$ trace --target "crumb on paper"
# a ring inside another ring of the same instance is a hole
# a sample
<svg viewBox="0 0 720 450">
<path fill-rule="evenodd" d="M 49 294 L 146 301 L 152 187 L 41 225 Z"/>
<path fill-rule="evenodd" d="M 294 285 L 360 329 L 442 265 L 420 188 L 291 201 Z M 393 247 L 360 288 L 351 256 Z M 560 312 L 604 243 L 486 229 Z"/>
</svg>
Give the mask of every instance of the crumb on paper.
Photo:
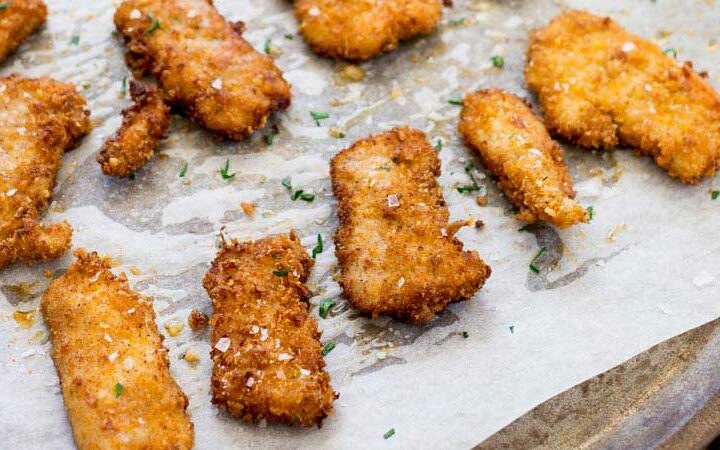
<svg viewBox="0 0 720 450">
<path fill-rule="evenodd" d="M 209 320 L 207 314 L 200 312 L 196 310 L 192 310 L 188 318 L 188 324 L 190 328 L 194 331 L 199 331 L 207 327 Z"/>
</svg>

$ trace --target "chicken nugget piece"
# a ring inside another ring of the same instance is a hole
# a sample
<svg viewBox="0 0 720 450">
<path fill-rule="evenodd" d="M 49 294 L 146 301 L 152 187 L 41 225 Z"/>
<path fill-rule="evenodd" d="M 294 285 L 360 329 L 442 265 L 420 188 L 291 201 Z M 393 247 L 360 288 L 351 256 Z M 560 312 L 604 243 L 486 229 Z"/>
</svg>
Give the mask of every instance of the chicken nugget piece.
<svg viewBox="0 0 720 450">
<path fill-rule="evenodd" d="M 153 86 L 144 86 L 140 83 L 132 81 L 130 85 L 130 92 L 134 104 L 122 111 L 123 121 L 115 136 L 107 140 L 102 150 L 97 156 L 97 161 L 101 164 L 102 170 L 106 175 L 121 177 L 126 176 L 136 171 L 151 159 L 161 139 L 165 137 L 170 123 L 170 109 L 165 104 L 157 88 Z"/>
<path fill-rule="evenodd" d="M 527 85 L 536 92 L 548 126 L 554 132 L 582 146 L 593 148 L 610 148 L 620 145 L 635 147 L 640 154 L 654 157 L 657 164 L 671 175 L 686 183 L 695 184 L 703 177 L 713 177 L 720 160 L 720 99 L 716 91 L 686 63 L 680 63 L 664 53 L 659 47 L 623 29 L 609 18 L 596 16 L 587 12 L 574 10 L 559 15 L 548 26 L 533 33 L 528 52 L 528 62 L 525 72 Z"/>
<path fill-rule="evenodd" d="M 438 0 L 295 0 L 295 13 L 300 23 L 299 30 L 301 34 L 316 53 L 337 59 L 360 60 L 367 60 L 380 53 L 394 50 L 400 41 L 431 32 L 436 26 L 442 16 L 442 2 Z"/>
<path fill-rule="evenodd" d="M 72 229 L 68 223 L 64 222 L 44 227 L 39 223 L 40 215 L 50 200 L 64 152 L 72 149 L 91 128 L 85 99 L 77 93 L 73 85 L 58 82 L 47 78 L 29 79 L 13 75 L 0 79 L 0 192 L 0 268 L 5 267 L 14 261 L 33 262 L 46 261 L 60 257 L 70 246 Z"/>
<path fill-rule="evenodd" d="M 80 248 L 75 253 L 77 260 L 64 275 L 51 283 L 42 298 L 41 309 L 50 331 L 52 357 L 59 376 L 65 405 L 78 449 L 156 449 L 170 450 L 191 449 L 194 438 L 193 426 L 186 412 L 188 399 L 170 375 L 168 354 L 157 328 L 151 299 L 142 296 L 130 289 L 124 273 L 116 277 L 110 272 L 108 263 Z"/>
<path fill-rule="evenodd" d="M 6 59 L 13 52 L 35 31 L 47 21 L 47 8 L 44 2 L 40 0 L 7 0 L 0 3 L 0 63 Z"/>
<path fill-rule="evenodd" d="M 248 422 L 268 421 L 319 427 L 323 419 L 333 411 L 332 403 L 336 397 L 330 385 L 330 377 L 323 369 L 325 364 L 321 354 L 320 333 L 315 319 L 309 316 L 307 300 L 311 293 L 304 284 L 314 264 L 294 232 L 288 235 L 280 234 L 252 242 L 224 244 L 204 279 L 204 285 L 214 305 L 214 314 L 211 319 L 213 349 L 210 353 L 214 363 L 212 375 L 212 402 L 227 412 Z"/>
<path fill-rule="evenodd" d="M 453 235 L 468 222 L 449 224 L 449 213 L 436 179 L 440 174 L 440 160 L 423 132 L 407 127 L 401 127 L 386 133 L 367 137 L 337 154 L 331 161 L 331 179 L 334 193 L 338 200 L 339 227 L 334 236 L 336 254 L 341 270 L 341 287 L 352 306 L 375 317 L 382 313 L 419 324 L 427 323 L 450 302 L 468 299 L 482 286 L 492 271 L 474 251 L 463 251 L 463 244 Z"/>
<path fill-rule="evenodd" d="M 460 122 L 458 128 L 468 145 L 477 151 L 484 165 L 491 174 L 498 178 L 498 186 L 520 210 L 517 218 L 528 223 L 543 220 L 562 228 L 588 221 L 588 212 L 574 201 L 573 183 L 568 173 L 562 149 L 549 135 L 542 122 L 533 112 L 530 106 L 517 96 L 497 89 L 490 89 L 467 94 L 464 99 Z"/>
<path fill-rule="evenodd" d="M 235 140 L 240 140 L 264 126 L 271 112 L 289 107 L 291 97 L 290 88 L 271 57 L 258 53 L 241 36 L 242 25 L 231 25 L 220 15 L 209 0 L 125 0 L 118 8 L 114 17 L 116 27 L 124 37 L 127 50 L 126 61 L 138 76 L 148 73 L 156 77 L 167 101 L 183 108 L 207 129 Z"/>
</svg>

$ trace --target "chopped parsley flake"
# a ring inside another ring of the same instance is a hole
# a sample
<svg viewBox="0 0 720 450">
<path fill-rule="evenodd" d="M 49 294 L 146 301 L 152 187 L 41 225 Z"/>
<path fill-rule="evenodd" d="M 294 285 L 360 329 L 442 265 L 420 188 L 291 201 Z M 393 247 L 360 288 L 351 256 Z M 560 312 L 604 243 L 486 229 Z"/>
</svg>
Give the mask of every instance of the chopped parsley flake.
<svg viewBox="0 0 720 450">
<path fill-rule="evenodd" d="M 336 344 L 333 342 L 330 342 L 326 343 L 321 352 L 322 356 L 326 356 L 335 348 Z"/>
<path fill-rule="evenodd" d="M 718 199 L 719 196 L 720 198 L 720 191 L 716 190 L 713 190 L 711 193 L 711 199 L 714 200 Z"/>
<path fill-rule="evenodd" d="M 443 143 L 442 139 L 438 139 L 438 140 L 435 145 L 434 148 L 437 152 L 440 152 L 443 148 Z"/>
<path fill-rule="evenodd" d="M 677 58 L 677 52 L 675 48 L 666 48 L 666 49 L 662 51 L 667 55 L 674 57 L 672 58 Z"/>
<path fill-rule="evenodd" d="M 114 386 L 114 393 L 116 398 L 120 396 L 124 392 L 125 388 L 122 384 L 118 383 L 117 382 Z"/>
<path fill-rule="evenodd" d="M 272 42 L 270 39 L 267 39 L 264 44 L 264 52 L 269 55 L 271 54 L 273 49 Z"/>
<path fill-rule="evenodd" d="M 188 163 L 186 162 L 179 173 L 179 177 L 181 178 L 185 177 L 185 176 L 187 172 L 188 167 Z"/>
<path fill-rule="evenodd" d="M 328 315 L 331 309 L 335 306 L 335 302 L 332 300 L 326 299 L 321 302 L 319 306 L 319 316 L 324 319 L 327 318 Z"/>
<path fill-rule="evenodd" d="M 319 127 L 320 125 L 320 120 L 328 119 L 330 116 L 327 112 L 315 111 L 310 111 L 310 114 L 313 120 L 315 120 L 317 126 Z"/>
<path fill-rule="evenodd" d="M 130 180 L 134 180 L 136 179 L 136 175 L 137 174 L 133 173 L 128 176 L 129 181 Z"/>
<path fill-rule="evenodd" d="M 291 196 L 291 200 L 295 201 L 298 199 L 300 199 L 304 201 L 311 202 L 314 200 L 315 196 L 314 194 L 305 192 L 302 190 L 296 190 Z"/>
<path fill-rule="evenodd" d="M 80 40 L 80 36 L 78 35 L 73 35 L 70 41 L 70 45 L 79 45 Z"/>
<path fill-rule="evenodd" d="M 391 170 L 391 167 L 387 166 L 378 166 L 376 169 L 376 170 L 389 171 Z"/>
<path fill-rule="evenodd" d="M 481 190 L 481 188 L 478 184 L 477 181 L 472 172 L 474 166 L 472 162 L 467 162 L 464 169 L 470 178 L 472 182 L 472 184 L 457 187 L 458 192 L 461 193 L 477 191 Z"/>
<path fill-rule="evenodd" d="M 467 339 L 469 337 L 469 333 L 467 331 L 463 331 L 462 334 L 463 339 Z"/>
<path fill-rule="evenodd" d="M 289 177 L 285 177 L 287 178 L 282 179 L 281 183 L 285 188 L 290 189 L 291 189 L 291 178 Z"/>
<path fill-rule="evenodd" d="M 317 255 L 323 252 L 323 241 L 322 237 L 319 233 L 317 236 L 317 243 L 315 247 L 313 248 L 312 253 L 312 258 L 315 259 Z"/>
<path fill-rule="evenodd" d="M 519 232 L 530 232 L 531 224 L 528 224 L 518 229 Z"/>
<path fill-rule="evenodd" d="M 449 104 L 454 105 L 462 105 L 462 97 L 458 96 L 457 96 L 450 98 L 448 101 Z"/>
<path fill-rule="evenodd" d="M 513 333 L 514 335 L 514 330 L 515 326 L 514 325 L 510 325 L 509 328 L 509 329 L 512 335 Z"/>
<path fill-rule="evenodd" d="M 279 270 L 273 271 L 273 275 L 281 277 L 286 275 L 290 272 L 286 269 L 281 269 Z"/>
<path fill-rule="evenodd" d="M 231 180 L 235 177 L 236 173 L 228 174 L 229 168 L 229 159 L 226 159 L 226 163 L 224 165 L 220 170 L 221 175 L 224 180 Z"/>
<path fill-rule="evenodd" d="M 9 7 L 9 3 L 5 2 L 1 3 L 0 4 L 0 11 L 7 9 Z"/>
<path fill-rule="evenodd" d="M 383 434 L 383 438 L 387 440 L 388 439 L 395 435 L 395 430 L 396 429 L 392 428 L 387 431 L 387 432 Z"/>
<path fill-rule="evenodd" d="M 277 134 L 279 133 L 275 132 L 277 131 L 271 130 L 265 137 L 266 144 L 270 146 L 273 145 L 274 139 Z"/>
<path fill-rule="evenodd" d="M 543 247 L 542 247 L 532 260 L 529 265 L 529 267 L 533 272 L 538 273 L 539 273 L 539 269 L 537 268 L 535 264 L 539 258 L 543 255 L 547 248 Z"/>
<path fill-rule="evenodd" d="M 151 26 L 144 32 L 145 35 L 149 35 L 153 33 L 157 30 L 161 28 L 160 23 L 160 21 L 156 18 L 154 16 L 151 12 L 147 12 L 147 16 L 152 22 Z"/>
<path fill-rule="evenodd" d="M 593 206 L 589 206 L 586 208 L 588 215 L 589 222 L 590 221 L 592 221 L 594 216 L 594 208 Z"/>
<path fill-rule="evenodd" d="M 123 99 L 126 95 L 127 91 L 127 77 L 123 77 L 121 84 L 120 94 Z"/>
<path fill-rule="evenodd" d="M 448 26 L 453 27 L 460 26 L 464 24 L 465 22 L 465 18 L 458 18 L 460 19 L 455 19 L 451 20 L 448 22 Z"/>
<path fill-rule="evenodd" d="M 292 40 L 294 40 L 294 35 L 289 33 L 288 33 L 284 35 L 285 39 Z"/>
<path fill-rule="evenodd" d="M 497 68 L 503 68 L 504 66 L 504 58 L 500 56 L 494 55 L 491 59 L 493 66 Z"/>
</svg>

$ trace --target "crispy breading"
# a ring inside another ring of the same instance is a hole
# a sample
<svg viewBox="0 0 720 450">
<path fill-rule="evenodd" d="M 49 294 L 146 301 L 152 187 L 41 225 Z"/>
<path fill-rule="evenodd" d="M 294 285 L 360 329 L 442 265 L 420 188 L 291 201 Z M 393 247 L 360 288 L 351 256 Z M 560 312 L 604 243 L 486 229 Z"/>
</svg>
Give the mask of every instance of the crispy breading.
<svg viewBox="0 0 720 450">
<path fill-rule="evenodd" d="M 125 274 L 116 277 L 109 271 L 109 263 L 81 249 L 74 252 L 78 259 L 63 276 L 52 282 L 42 298 L 41 309 L 50 331 L 53 360 L 59 376 L 65 405 L 78 449 L 156 449 L 170 450 L 191 449 L 194 439 L 193 425 L 186 411 L 188 400 L 170 374 L 168 354 L 157 328 L 151 299 L 141 296 L 129 287 Z"/>
<path fill-rule="evenodd" d="M 309 316 L 307 300 L 311 293 L 304 284 L 314 264 L 294 233 L 288 235 L 275 235 L 253 242 L 224 244 L 204 279 L 204 286 L 213 302 L 214 314 L 211 319 L 213 349 L 211 354 L 214 364 L 212 375 L 212 402 L 231 414 L 248 422 L 258 422 L 262 420 L 307 426 L 321 425 L 322 420 L 333 411 L 332 402 L 336 397 L 330 385 L 330 377 L 323 369 L 325 364 L 321 354 L 320 333 L 315 319 Z"/>
<path fill-rule="evenodd" d="M 50 200 L 64 152 L 74 148 L 80 138 L 89 132 L 91 127 L 85 99 L 77 93 L 73 85 L 62 83 L 46 78 L 28 79 L 13 75 L 0 79 L 0 201 L 0 269 L 15 261 L 31 262 L 51 260 L 59 257 L 70 247 L 72 230 L 69 224 L 63 222 L 45 227 L 40 224 L 40 215 Z"/>
<path fill-rule="evenodd" d="M 127 50 L 126 61 L 138 76 L 148 73 L 156 77 L 166 99 L 172 104 L 183 107 L 188 114 L 210 130 L 238 141 L 265 125 L 270 113 L 289 106 L 291 98 L 290 88 L 271 57 L 256 52 L 241 36 L 242 25 L 232 25 L 225 20 L 208 0 L 126 0 L 118 8 L 114 17 L 116 27 L 124 37 Z"/>
<path fill-rule="evenodd" d="M 436 178 L 440 173 L 440 161 L 423 132 L 407 127 L 401 127 L 386 133 L 367 137 L 337 154 L 331 161 L 331 174 L 333 190 L 338 200 L 339 228 L 335 234 L 336 254 L 341 270 L 341 287 L 352 306 L 374 317 L 382 313 L 420 324 L 428 322 L 449 303 L 472 297 L 492 272 L 475 251 L 463 251 L 463 245 L 454 235 L 466 222 L 448 224 L 449 213 Z"/>
<path fill-rule="evenodd" d="M 13 0 L 0 3 L 5 6 L 0 9 L 0 63 L 4 60 L 12 53 L 36 30 L 46 22 L 47 18 L 47 8 L 44 2 L 40 0 Z"/>
<path fill-rule="evenodd" d="M 140 83 L 132 81 L 130 85 L 130 92 L 134 104 L 123 111 L 123 122 L 116 135 L 107 140 L 102 150 L 96 158 L 105 174 L 118 177 L 126 176 L 140 168 L 151 159 L 160 141 L 166 135 L 170 122 L 170 109 L 165 104 L 157 88 L 153 86 L 145 86 Z"/>
<path fill-rule="evenodd" d="M 490 89 L 467 94 L 464 99 L 460 122 L 458 128 L 468 145 L 476 150 L 487 170 L 498 179 L 498 186 L 520 210 L 516 218 L 529 223 L 543 220 L 562 228 L 589 221 L 587 211 L 574 201 L 573 183 L 566 166 L 562 149 L 549 135 L 542 122 L 533 112 L 530 106 L 517 96 L 497 89 Z"/>
<path fill-rule="evenodd" d="M 720 163 L 720 96 L 688 63 L 681 63 L 664 53 L 659 47 L 623 29 L 611 19 L 576 10 L 566 12 L 555 18 L 548 26 L 533 33 L 528 52 L 528 63 L 525 73 L 528 86 L 536 92 L 548 127 L 554 132 L 580 145 L 593 148 L 608 148 L 624 145 L 636 148 L 638 153 L 654 157 L 656 163 L 671 175 L 686 183 L 695 184 L 703 177 L 712 177 Z"/>
<path fill-rule="evenodd" d="M 299 31 L 316 53 L 338 59 L 359 60 L 367 60 L 380 53 L 394 50 L 400 41 L 431 32 L 436 26 L 442 14 L 442 2 L 438 0 L 295 0 L 295 13 L 300 23 Z"/>
</svg>

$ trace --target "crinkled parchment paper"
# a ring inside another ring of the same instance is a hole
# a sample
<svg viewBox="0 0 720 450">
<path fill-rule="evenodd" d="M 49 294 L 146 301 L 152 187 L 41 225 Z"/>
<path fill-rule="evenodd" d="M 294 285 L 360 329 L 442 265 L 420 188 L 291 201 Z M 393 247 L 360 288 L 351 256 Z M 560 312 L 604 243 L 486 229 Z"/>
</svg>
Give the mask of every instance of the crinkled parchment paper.
<svg viewBox="0 0 720 450">
<path fill-rule="evenodd" d="M 501 87 L 528 96 L 521 80 L 528 30 L 543 25 L 566 5 L 609 14 L 633 31 L 677 50 L 679 58 L 694 60 L 698 70 L 709 70 L 712 84 L 720 85 L 716 38 L 720 3 L 706 0 L 584 1 L 456 1 L 435 33 L 402 46 L 398 51 L 361 65 L 367 75 L 361 83 L 344 83 L 339 76 L 343 65 L 311 55 L 297 34 L 290 2 L 282 0 L 217 0 L 217 7 L 228 19 L 248 22 L 246 38 L 260 50 L 268 38 L 282 52 L 276 59 L 294 88 L 293 106 L 273 119 L 280 131 L 271 147 L 261 133 L 242 143 L 220 142 L 181 117 L 173 117 L 173 130 L 158 156 L 131 180 L 106 178 L 93 158 L 105 138 L 119 126 L 119 111 L 130 102 L 119 97 L 122 79 L 128 75 L 112 22 L 112 1 L 51 0 L 48 26 L 2 67 L 1 74 L 45 75 L 76 83 L 89 99 L 96 128 L 77 149 L 67 154 L 47 221 L 68 220 L 75 229 L 74 244 L 111 256 L 138 291 L 154 297 L 158 323 L 171 355 L 171 371 L 189 397 L 198 449 L 245 448 L 466 448 L 477 443 L 544 400 L 668 338 L 720 316 L 720 241 L 716 232 L 720 217 L 720 202 L 711 200 L 709 190 L 720 185 L 720 180 L 689 188 L 671 180 L 649 160 L 622 150 L 604 153 L 568 148 L 567 153 L 581 203 L 595 206 L 593 223 L 560 232 L 544 226 L 520 233 L 509 204 L 485 176 L 489 205 L 479 208 L 472 195 L 458 193 L 454 187 L 468 182 L 462 166 L 475 158 L 460 142 L 455 130 L 459 109 L 447 100 L 477 87 Z M 348 309 L 332 276 L 337 269 L 330 236 L 337 224 L 328 171 L 330 156 L 360 137 L 406 123 L 425 130 L 434 142 L 443 139 L 441 183 L 454 220 L 472 217 L 485 221 L 485 229 L 467 228 L 458 235 L 469 249 L 477 249 L 494 270 L 488 284 L 470 301 L 454 305 L 424 328 L 382 319 L 370 321 Z M 178 336 L 169 336 L 164 325 L 186 320 L 190 310 L 212 311 L 200 281 L 216 251 L 218 231 L 224 224 L 228 235 L 247 240 L 296 228 L 309 249 L 320 232 L 327 244 L 312 273 L 313 305 L 328 297 L 339 302 L 331 319 L 319 320 L 324 340 L 338 343 L 326 361 L 339 397 L 334 415 L 319 429 L 249 426 L 218 412 L 209 402 L 209 333 L 193 333 L 186 325 Z M 72 259 L 70 254 L 58 262 L 33 267 L 15 266 L 0 273 L 0 447 L 19 449 L 63 449 L 73 447 L 44 324 L 38 314 L 27 330 L 14 319 L 14 311 L 34 311 L 49 280 L 44 270 L 59 276 Z M 289 175 L 297 186 L 316 193 L 314 202 L 292 201 L 280 181 Z M 535 275 L 527 265 L 542 246 L 548 249 L 537 264 L 545 269 Z M 180 357 L 190 348 L 202 357 L 194 369 Z M 228 183 L 218 171 L 227 159 L 237 176 Z M 259 205 L 254 219 L 246 216 L 239 206 L 244 201 Z M 331 115 L 317 128 L 308 111 L 326 111 Z M 332 125 L 348 134 L 343 140 L 327 136 Z M 505 69 L 492 68 L 492 55 L 504 56 Z M 386 441 L 382 434 L 392 427 L 397 433 Z M 177 176 L 187 162 L 186 178 Z"/>
</svg>

